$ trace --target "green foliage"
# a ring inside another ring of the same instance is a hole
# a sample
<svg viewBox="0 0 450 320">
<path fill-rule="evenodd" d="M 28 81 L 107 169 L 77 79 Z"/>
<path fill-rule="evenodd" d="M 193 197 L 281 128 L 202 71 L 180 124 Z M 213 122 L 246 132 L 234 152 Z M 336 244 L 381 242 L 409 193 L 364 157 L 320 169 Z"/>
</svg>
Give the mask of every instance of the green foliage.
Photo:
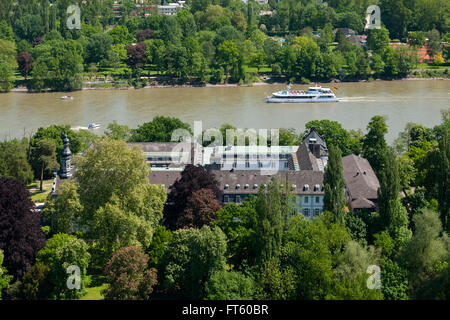
<svg viewBox="0 0 450 320">
<path fill-rule="evenodd" d="M 213 273 L 206 284 L 206 300 L 252 300 L 255 288 L 254 279 L 244 276 L 241 272 L 220 270 Z"/>
<path fill-rule="evenodd" d="M 437 274 L 448 266 L 449 249 L 449 242 L 447 234 L 442 232 L 442 225 L 437 212 L 426 210 L 422 213 L 416 214 L 413 218 L 415 229 L 414 234 L 407 246 L 400 252 L 398 260 L 408 271 L 408 276 L 413 293 L 422 286 L 425 281 L 433 279 Z"/>
<path fill-rule="evenodd" d="M 345 180 L 343 176 L 343 168 L 341 152 L 339 148 L 332 145 L 328 145 L 329 151 L 329 157 L 323 180 L 325 190 L 324 203 L 324 210 L 332 212 L 334 216 L 335 221 L 340 224 L 345 225 L 345 208 L 346 204 L 345 191 Z"/>
<path fill-rule="evenodd" d="M 176 118 L 172 117 L 156 116 L 151 122 L 147 122 L 141 125 L 136 129 L 131 129 L 131 136 L 129 139 L 130 142 L 168 142 L 173 141 L 172 136 L 175 130 L 179 129 L 182 130 L 186 130 L 188 133 L 193 134 L 189 125 Z M 179 136 L 177 136 L 175 141 L 178 141 Z"/>
<path fill-rule="evenodd" d="M 407 293 L 408 289 L 408 281 L 407 274 L 406 270 L 402 269 L 397 263 L 392 261 L 388 259 L 383 264 L 381 268 L 381 289 L 383 293 L 384 299 L 389 300 L 408 300 L 409 298 Z"/>
<path fill-rule="evenodd" d="M 33 179 L 33 174 L 30 165 L 27 160 L 27 143 L 26 139 L 21 142 L 16 139 L 12 139 L 14 140 L 0 142 L 0 176 L 10 177 L 22 182 L 26 184 L 30 183 Z"/>
<path fill-rule="evenodd" d="M 382 166 L 382 160 L 386 152 L 387 144 L 385 140 L 384 136 L 388 131 L 385 118 L 381 116 L 373 116 L 367 127 L 368 131 L 363 140 L 362 154 L 364 158 L 368 160 L 374 170 L 376 174 L 379 174 Z"/>
<path fill-rule="evenodd" d="M 256 298 L 264 300 L 283 300 L 292 299 L 295 293 L 296 285 L 296 276 L 294 270 L 291 266 L 286 266 L 282 267 L 279 260 L 277 258 L 273 258 L 260 267 L 260 269 L 257 278 Z"/>
<path fill-rule="evenodd" d="M 333 145 L 337 147 L 341 150 L 343 156 L 353 153 L 352 152 L 353 147 L 350 133 L 344 129 L 340 123 L 336 121 L 324 120 L 313 120 L 305 123 L 305 135 L 309 132 L 312 127 L 314 127 L 321 137 L 326 141 L 327 145 Z"/>
<path fill-rule="evenodd" d="M 17 67 L 16 54 L 16 47 L 13 41 L 4 40 L 0 38 L 0 92 L 7 92 L 13 87 L 14 81 L 14 71 Z"/>
<path fill-rule="evenodd" d="M 163 226 L 158 226 L 155 231 L 153 235 L 152 240 L 150 245 L 146 251 L 149 256 L 149 266 L 154 267 L 158 267 L 161 260 L 168 245 L 172 239 L 172 231 L 168 230 Z"/>
<path fill-rule="evenodd" d="M 70 235 L 60 233 L 55 235 L 47 241 L 46 246 L 38 252 L 37 261 L 49 266 L 48 276 L 52 289 L 49 297 L 56 299 L 78 299 L 85 293 L 86 281 L 86 274 L 90 259 L 90 255 L 87 250 L 88 248 L 87 244 L 82 240 Z M 67 268 L 73 265 L 80 267 L 80 283 L 81 289 L 72 290 L 67 287 L 67 281 L 68 277 Z"/>
<path fill-rule="evenodd" d="M 2 267 L 4 256 L 3 252 L 4 251 L 0 250 L 0 299 L 1 301 L 2 291 L 8 289 L 10 281 L 12 280 L 12 276 L 8 275 L 7 272 L 6 268 Z"/>
<path fill-rule="evenodd" d="M 206 295 L 205 285 L 215 272 L 225 270 L 226 236 L 218 227 L 205 226 L 201 229 L 181 229 L 174 232 L 172 240 L 169 244 L 162 259 L 161 272 L 161 286 L 171 292 L 177 292 L 181 293 L 190 299 L 203 299 Z"/>
<path fill-rule="evenodd" d="M 106 135 L 115 140 L 122 140 L 127 141 L 128 139 L 131 135 L 131 130 L 129 126 L 127 125 L 119 125 L 115 119 L 113 122 L 108 124 L 107 129 L 105 132 Z"/>
</svg>

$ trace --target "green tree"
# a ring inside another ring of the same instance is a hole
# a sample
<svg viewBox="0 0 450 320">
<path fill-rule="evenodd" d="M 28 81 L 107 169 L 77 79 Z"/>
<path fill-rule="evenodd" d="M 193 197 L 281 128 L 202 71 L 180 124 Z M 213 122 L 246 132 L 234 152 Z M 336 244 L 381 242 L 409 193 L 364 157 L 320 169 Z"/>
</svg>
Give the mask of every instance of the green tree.
<svg viewBox="0 0 450 320">
<path fill-rule="evenodd" d="M 238 66 L 239 58 L 239 54 L 238 49 L 235 43 L 229 40 L 226 40 L 218 45 L 217 50 L 216 57 L 218 64 L 224 68 L 226 77 L 227 82 L 229 77 L 231 69 L 236 69 Z"/>
<path fill-rule="evenodd" d="M 152 267 L 158 268 L 161 260 L 168 245 L 172 239 L 172 231 L 168 230 L 163 226 L 158 226 L 155 231 L 153 235 L 151 243 L 146 252 L 149 256 L 149 266 Z"/>
<path fill-rule="evenodd" d="M 60 233 L 55 235 L 47 241 L 46 246 L 40 250 L 37 257 L 37 261 L 43 263 L 49 267 L 48 279 L 51 283 L 52 289 L 50 296 L 53 299 L 78 299 L 85 293 L 85 289 L 87 282 L 87 269 L 90 259 L 90 255 L 87 250 L 88 248 L 87 244 L 82 240 L 70 235 Z M 68 267 L 74 265 L 80 267 L 80 289 L 72 290 L 67 287 L 68 274 Z"/>
<path fill-rule="evenodd" d="M 127 141 L 128 139 L 131 135 L 131 130 L 129 126 L 127 125 L 119 125 L 115 119 L 113 122 L 108 124 L 107 129 L 105 132 L 106 135 L 115 140 L 122 140 Z"/>
<path fill-rule="evenodd" d="M 254 241 L 257 263 L 261 266 L 273 258 L 278 258 L 280 253 L 283 227 L 282 209 L 282 203 L 280 185 L 274 180 L 266 187 L 262 186 L 259 191 L 255 209 L 258 217 L 254 235 Z"/>
<path fill-rule="evenodd" d="M 408 300 L 409 298 L 407 293 L 408 289 L 408 281 L 407 274 L 406 270 L 400 267 L 397 263 L 393 261 L 388 259 L 383 264 L 381 268 L 381 289 L 383 293 L 384 299 L 389 300 Z"/>
<path fill-rule="evenodd" d="M 314 127 L 319 135 L 324 138 L 324 139 L 328 145 L 333 145 L 339 148 L 344 156 L 352 153 L 351 138 L 350 134 L 345 130 L 339 122 L 324 119 L 326 120 L 314 120 L 310 121 L 305 124 L 305 128 L 304 136 L 310 132 L 310 129 Z"/>
<path fill-rule="evenodd" d="M 363 144 L 362 151 L 363 155 L 369 162 L 374 170 L 376 174 L 379 174 L 382 166 L 382 160 L 387 148 L 387 144 L 385 140 L 384 136 L 388 131 L 385 118 L 381 116 L 373 116 L 370 121 L 367 127 L 368 131 L 363 140 Z"/>
<path fill-rule="evenodd" d="M 16 48 L 14 42 L 6 40 L 0 39 L 0 91 L 7 92 L 13 87 L 14 83 L 14 71 L 18 66 L 16 58 Z"/>
<path fill-rule="evenodd" d="M 414 234 L 407 246 L 400 252 L 398 260 L 407 269 L 411 287 L 414 295 L 415 291 L 422 286 L 425 281 L 433 279 L 438 273 L 447 267 L 448 263 L 448 237 L 446 233 L 443 233 L 441 222 L 437 213 L 430 210 L 426 210 L 422 213 L 416 214 L 413 218 L 415 229 Z"/>
<path fill-rule="evenodd" d="M 335 217 L 335 221 L 340 224 L 345 225 L 345 219 L 346 221 L 345 212 L 346 201 L 345 194 L 345 180 L 343 176 L 343 169 L 341 152 L 339 148 L 329 144 L 329 158 L 324 176 L 324 186 L 325 190 L 324 203 L 324 210 L 332 212 Z"/>
<path fill-rule="evenodd" d="M 44 223 L 50 226 L 52 234 L 62 233 L 71 234 L 77 230 L 77 224 L 83 208 L 80 201 L 76 182 L 70 180 L 61 184 L 58 189 L 58 197 L 54 198 L 47 202 L 42 212 L 42 219 Z"/>
<path fill-rule="evenodd" d="M 237 271 L 229 271 L 221 270 L 213 273 L 206 284 L 206 300 L 249 300 L 253 299 L 255 287 L 254 280 Z"/>
<path fill-rule="evenodd" d="M 191 129 L 189 125 L 176 118 L 172 117 L 156 116 L 151 122 L 147 122 L 141 125 L 136 129 L 131 129 L 131 136 L 129 140 L 131 142 L 168 142 L 172 141 L 172 135 L 174 131 L 178 129 L 183 129 L 188 131 L 186 132 L 192 133 Z"/>
<path fill-rule="evenodd" d="M 128 28 L 124 25 L 116 25 L 112 30 L 108 32 L 108 35 L 112 38 L 113 44 L 118 44 L 129 45 L 134 42 L 135 42 L 135 39 L 133 35 L 129 33 L 129 32 Z"/>
<path fill-rule="evenodd" d="M 294 295 L 296 286 L 294 269 L 290 266 L 281 266 L 280 262 L 278 258 L 272 258 L 260 267 L 256 280 L 257 286 L 255 294 L 257 299 L 284 300 L 291 299 Z"/>
<path fill-rule="evenodd" d="M 38 157 L 38 161 L 40 164 L 41 169 L 40 172 L 40 191 L 44 190 L 43 189 L 44 172 L 53 170 L 59 168 L 59 164 L 57 161 L 55 150 L 56 149 L 55 145 L 53 141 L 49 139 L 44 139 L 39 141 L 37 152 L 39 156 Z"/>
<path fill-rule="evenodd" d="M 2 267 L 4 256 L 3 252 L 4 251 L 0 250 L 0 301 L 1 299 L 2 291 L 7 289 L 9 288 L 9 284 L 12 279 L 12 276 L 8 275 L 7 272 L 6 268 Z"/>
<path fill-rule="evenodd" d="M 226 236 L 218 227 L 203 226 L 200 230 L 196 229 L 181 229 L 174 232 L 172 240 L 169 244 L 162 259 L 161 271 L 162 287 L 172 292 L 181 293 L 189 299 L 201 299 L 206 297 L 206 284 L 213 274 L 218 271 L 225 270 Z"/>
<path fill-rule="evenodd" d="M 408 41 L 411 46 L 417 48 L 421 48 L 424 44 L 425 46 L 426 40 L 425 33 L 420 31 L 411 31 L 408 35 Z"/>
<path fill-rule="evenodd" d="M 406 209 L 402 204 L 400 198 L 400 180 L 398 164 L 394 150 L 389 147 L 383 158 L 383 165 L 379 175 L 380 187 L 378 191 L 378 205 L 382 228 L 388 231 L 393 239 L 397 241 L 398 246 L 403 246 L 408 241 L 411 236 L 411 232 L 408 228 L 409 224 L 408 215 Z"/>
<path fill-rule="evenodd" d="M 389 36 L 389 32 L 386 28 L 383 28 L 379 29 L 370 29 L 368 33 L 367 42 L 368 48 L 379 54 L 383 52 L 385 48 L 387 48 L 389 44 L 390 39 Z"/>
<path fill-rule="evenodd" d="M 16 139 L 12 139 L 14 140 L 0 142 L 0 176 L 10 177 L 22 182 L 26 184 L 30 183 L 33 179 L 33 174 L 30 165 L 27 160 L 27 141 L 25 140 L 21 142 Z"/>
</svg>

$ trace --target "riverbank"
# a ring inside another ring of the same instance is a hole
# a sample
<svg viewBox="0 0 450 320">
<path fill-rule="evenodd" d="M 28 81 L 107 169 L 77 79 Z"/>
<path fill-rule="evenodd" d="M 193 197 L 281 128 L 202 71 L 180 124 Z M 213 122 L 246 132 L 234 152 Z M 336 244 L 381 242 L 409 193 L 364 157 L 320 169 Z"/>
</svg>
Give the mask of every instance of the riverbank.
<svg viewBox="0 0 450 320">
<path fill-rule="evenodd" d="M 166 88 L 210 88 L 233 87 L 244 87 L 267 86 L 274 86 L 287 85 L 287 82 L 255 82 L 251 84 L 245 84 L 233 83 L 211 84 L 209 83 L 201 85 L 187 84 L 159 85 L 147 85 L 138 89 L 132 86 L 123 86 L 119 87 L 111 85 L 112 86 L 106 86 L 84 87 L 80 90 L 138 90 L 143 89 Z M 335 85 L 341 83 L 356 83 L 380 81 L 386 82 L 399 81 L 438 81 L 442 80 L 446 81 L 450 80 L 450 78 L 436 77 L 429 78 L 411 77 L 406 77 L 408 78 L 394 79 L 390 80 L 384 79 L 363 80 L 353 81 L 346 81 L 334 80 L 326 82 L 299 83 L 293 83 L 293 85 L 310 85 L 314 84 L 323 85 Z M 10 89 L 10 92 L 29 93 L 28 89 L 24 87 Z M 48 92 L 52 92 L 49 89 Z"/>
</svg>

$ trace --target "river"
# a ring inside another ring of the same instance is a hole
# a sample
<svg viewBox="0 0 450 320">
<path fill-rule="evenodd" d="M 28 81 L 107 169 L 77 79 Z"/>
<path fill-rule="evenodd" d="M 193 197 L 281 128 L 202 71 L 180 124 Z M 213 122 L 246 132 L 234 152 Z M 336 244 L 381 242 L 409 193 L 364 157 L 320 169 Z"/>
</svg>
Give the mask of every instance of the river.
<svg viewBox="0 0 450 320">
<path fill-rule="evenodd" d="M 329 84 L 324 87 L 338 87 L 337 96 L 343 100 L 337 103 L 303 104 L 269 104 L 264 102 L 264 96 L 286 87 L 281 85 L 264 85 L 249 87 L 154 88 L 135 90 L 85 90 L 72 93 L 73 101 L 60 100 L 62 93 L 39 93 L 12 92 L 0 95 L 0 138 L 21 138 L 43 126 L 54 124 L 69 124 L 74 128 L 85 127 L 92 122 L 102 124 L 102 128 L 96 131 L 102 133 L 106 125 L 114 120 L 133 127 L 151 120 L 156 115 L 174 116 L 192 125 L 194 121 L 203 121 L 203 128 L 218 127 L 225 122 L 240 128 L 294 128 L 303 131 L 305 122 L 317 119 L 327 119 L 339 121 L 346 129 L 365 129 L 372 115 L 386 115 L 389 132 L 386 137 L 389 143 L 403 130 L 407 122 L 417 122 L 431 127 L 441 122 L 440 109 L 450 108 L 450 81 L 436 80 L 404 80 L 402 81 L 382 81 Z M 306 89 L 308 85 L 294 85 L 293 89 Z"/>
</svg>

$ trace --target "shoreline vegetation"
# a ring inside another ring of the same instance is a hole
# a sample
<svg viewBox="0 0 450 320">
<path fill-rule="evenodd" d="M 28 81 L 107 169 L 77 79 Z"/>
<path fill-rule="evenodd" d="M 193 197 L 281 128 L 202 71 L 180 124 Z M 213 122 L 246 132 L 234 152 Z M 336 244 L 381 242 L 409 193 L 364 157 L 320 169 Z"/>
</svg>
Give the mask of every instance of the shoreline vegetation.
<svg viewBox="0 0 450 320">
<path fill-rule="evenodd" d="M 248 84 L 231 83 L 213 84 L 208 83 L 206 84 L 173 84 L 169 85 L 165 84 L 149 85 L 140 88 L 136 88 L 133 86 L 115 86 L 111 83 L 107 82 L 99 83 L 95 87 L 86 86 L 76 91 L 99 90 L 134 90 L 147 89 L 170 88 L 211 88 L 234 87 L 243 87 L 266 86 L 272 86 L 287 85 L 289 82 L 259 82 L 261 81 Z M 311 83 L 300 83 L 294 82 L 293 85 L 308 85 L 317 84 L 319 85 L 344 83 L 375 82 L 384 81 L 382 82 L 401 81 L 448 81 L 450 78 L 438 77 L 425 78 L 415 77 L 405 77 L 407 78 L 395 79 L 380 79 L 366 80 L 342 81 L 338 80 L 310 82 Z M 47 91 L 37 92 L 31 92 L 25 87 L 18 87 L 10 90 L 10 92 L 35 94 L 36 93 L 40 93 L 61 92 L 59 91 L 53 91 L 49 89 Z M 111 86 L 104 86 L 109 85 Z"/>
</svg>

